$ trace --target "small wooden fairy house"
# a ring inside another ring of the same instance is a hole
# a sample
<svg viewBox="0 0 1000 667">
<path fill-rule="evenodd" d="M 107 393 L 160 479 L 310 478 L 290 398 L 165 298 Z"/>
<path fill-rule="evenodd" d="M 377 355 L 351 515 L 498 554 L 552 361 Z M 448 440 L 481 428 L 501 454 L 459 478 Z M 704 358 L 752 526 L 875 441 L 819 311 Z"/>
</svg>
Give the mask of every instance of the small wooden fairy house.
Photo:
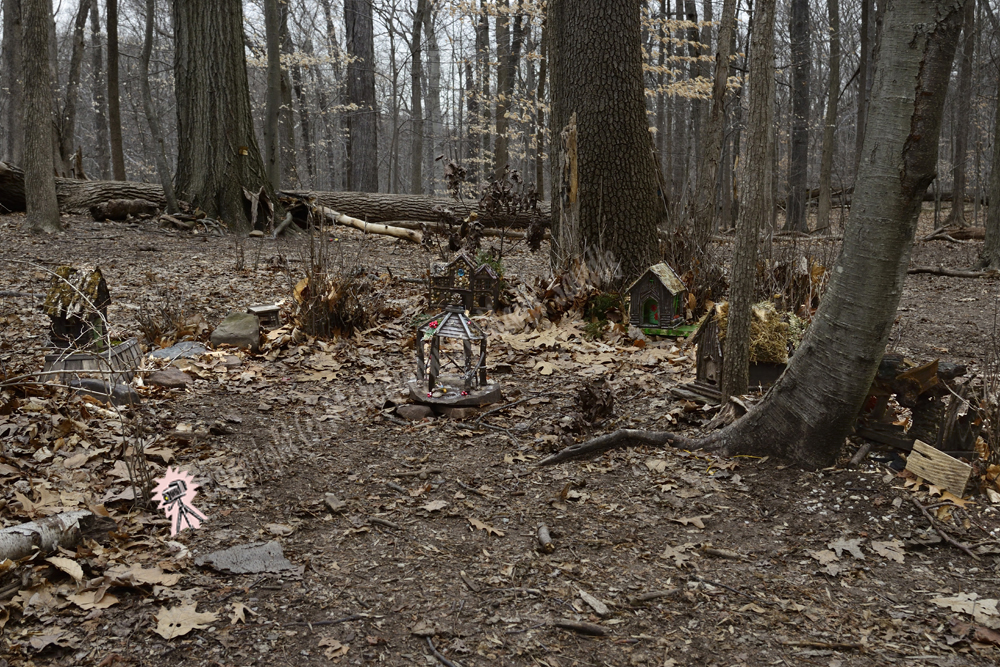
<svg viewBox="0 0 1000 667">
<path fill-rule="evenodd" d="M 627 288 L 630 298 L 630 324 L 641 329 L 649 335 L 677 335 L 675 328 L 685 323 L 684 309 L 686 305 L 687 290 L 682 281 L 666 263 L 661 262 L 648 269 L 634 282 Z"/>
<path fill-rule="evenodd" d="M 111 301 L 108 287 L 100 269 L 96 267 L 91 271 L 77 269 L 71 266 L 65 265 L 56 269 L 43 307 L 51 322 L 50 336 L 53 346 L 61 348 L 74 347 L 84 349 L 100 347 L 106 336 L 107 308 Z"/>
<path fill-rule="evenodd" d="M 432 262 L 430 266 L 429 289 L 429 306 L 436 307 L 460 306 L 472 313 L 483 313 L 494 309 L 499 297 L 500 280 L 492 268 L 485 264 L 477 266 L 476 262 L 465 253 L 458 253 L 450 262 Z"/>
</svg>

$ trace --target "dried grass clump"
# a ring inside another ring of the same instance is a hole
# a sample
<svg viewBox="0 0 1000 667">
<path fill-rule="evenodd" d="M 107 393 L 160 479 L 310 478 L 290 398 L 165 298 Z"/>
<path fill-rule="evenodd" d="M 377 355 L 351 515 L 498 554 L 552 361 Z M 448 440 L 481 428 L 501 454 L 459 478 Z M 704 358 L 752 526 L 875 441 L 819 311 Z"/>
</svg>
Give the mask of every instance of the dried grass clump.
<svg viewBox="0 0 1000 667">
<path fill-rule="evenodd" d="M 775 308 L 771 302 L 761 302 L 752 307 L 750 343 L 750 363 L 786 363 L 788 359 L 788 347 L 791 327 L 788 321 Z M 717 315 L 720 343 L 724 344 L 728 322 L 728 301 L 718 305 Z"/>
<path fill-rule="evenodd" d="M 329 274 L 315 272 L 299 281 L 292 292 L 295 303 L 293 317 L 297 326 L 309 335 L 326 338 L 351 335 L 358 330 L 364 330 L 375 326 L 386 310 L 386 292 L 390 282 L 389 276 L 379 276 L 359 268 L 348 272 Z"/>
</svg>

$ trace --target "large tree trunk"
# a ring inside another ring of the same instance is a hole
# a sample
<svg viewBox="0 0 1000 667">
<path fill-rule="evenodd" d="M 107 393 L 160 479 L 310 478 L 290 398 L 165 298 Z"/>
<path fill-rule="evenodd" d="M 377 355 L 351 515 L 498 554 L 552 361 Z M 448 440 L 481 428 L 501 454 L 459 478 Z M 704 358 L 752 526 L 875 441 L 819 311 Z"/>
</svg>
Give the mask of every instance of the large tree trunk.
<svg viewBox="0 0 1000 667">
<path fill-rule="evenodd" d="M 54 178 L 52 119 L 53 105 L 48 56 L 49 46 L 48 25 L 52 22 L 50 0 L 22 0 L 23 79 L 24 83 L 23 108 L 23 127 L 25 131 L 25 163 L 24 188 L 27 214 L 25 225 L 32 233 L 54 233 L 60 231 L 60 220 Z"/>
<path fill-rule="evenodd" d="M 119 181 L 124 181 L 126 177 L 123 148 L 119 84 L 119 52 L 118 29 L 118 0 L 106 0 L 108 47 L 107 80 L 108 84 L 108 118 L 109 122 L 112 170 L 113 178 Z"/>
<path fill-rule="evenodd" d="M 292 97 L 292 84 L 287 67 L 280 67 L 280 97 L 279 126 L 281 166 L 281 174 L 283 186 L 289 188 L 301 188 L 297 167 L 297 156 L 295 138 L 294 115 L 294 109 Z M 280 53 L 286 55 L 286 60 L 295 62 L 294 50 L 288 27 L 288 19 L 290 12 L 290 5 L 289 0 L 280 0 L 279 6 L 280 26 L 279 34 Z"/>
<path fill-rule="evenodd" d="M 966 186 L 966 158 L 972 106 L 972 80 L 973 60 L 976 40 L 975 19 L 975 1 L 969 0 L 966 4 L 965 14 L 963 22 L 963 39 L 964 43 L 955 100 L 956 110 L 955 133 L 954 138 L 952 204 L 949 216 L 944 226 L 964 226 L 966 222 L 964 213 Z"/>
<path fill-rule="evenodd" d="M 2 85 L 7 95 L 6 116 L 4 120 L 6 124 L 6 159 L 18 163 L 23 160 L 24 142 L 24 131 L 22 127 L 23 113 L 22 105 L 24 88 L 22 56 L 23 52 L 22 37 L 22 19 L 21 0 L 3 0 L 3 57 L 2 68 L 3 80 Z"/>
<path fill-rule="evenodd" d="M 790 36 L 792 64 L 792 112 L 788 184 L 788 202 L 785 229 L 807 232 L 806 200 L 809 136 L 809 83 L 811 59 L 809 37 L 809 0 L 791 0 Z"/>
<path fill-rule="evenodd" d="M 264 14 L 267 68 L 266 73 L 265 117 L 263 125 L 263 159 L 268 180 L 276 191 L 281 188 L 281 171 L 278 127 L 281 102 L 281 62 L 279 26 L 280 22 L 278 4 L 279 0 L 264 0 L 263 4 Z"/>
<path fill-rule="evenodd" d="M 496 140 L 494 150 L 494 163 L 493 176 L 494 180 L 501 180 L 505 169 L 509 164 L 508 145 L 509 141 L 508 132 L 508 111 L 512 101 L 514 81 L 514 61 L 517 57 L 513 52 L 511 41 L 511 18 L 509 0 L 504 0 L 499 5 L 495 32 L 497 48 L 497 101 L 495 113 Z M 518 12 L 516 32 L 520 32 L 520 23 L 523 17 Z"/>
<path fill-rule="evenodd" d="M 244 204 L 244 190 L 256 193 L 263 187 L 273 200 L 273 190 L 266 176 L 254 131 L 244 51 L 243 14 L 241 0 L 174 0 L 174 28 L 176 36 L 175 73 L 177 100 L 178 153 L 176 187 L 179 196 L 205 211 L 211 217 L 221 219 L 233 229 L 246 230 L 250 227 Z"/>
<path fill-rule="evenodd" d="M 316 187 L 316 179 L 315 160 L 312 135 L 312 124 L 308 101 L 304 90 L 302 72 L 298 59 L 294 59 L 290 69 L 293 88 L 298 106 L 306 168 L 309 180 L 305 187 Z M 303 46 L 303 52 L 308 57 L 312 54 L 311 44 L 308 39 Z"/>
<path fill-rule="evenodd" d="M 869 85 L 868 76 L 870 70 L 871 48 L 871 11 L 874 0 L 860 0 L 861 7 L 860 18 L 860 44 L 856 117 L 855 156 L 855 180 L 857 178 L 862 152 L 865 132 Z"/>
<path fill-rule="evenodd" d="M 556 266 L 583 259 L 607 286 L 622 286 L 640 275 L 658 257 L 657 227 L 662 218 L 651 140 L 646 117 L 640 36 L 640 5 L 630 0 L 550 0 L 549 9 L 552 126 L 554 139 L 576 119 L 574 155 L 556 151 L 557 141 L 552 142 L 552 198 L 554 206 L 552 244 L 553 262 Z M 569 213 L 578 206 L 578 230 L 570 222 Z"/>
<path fill-rule="evenodd" d="M 749 112 L 745 163 L 741 167 L 741 192 L 744 199 L 737 225 L 732 264 L 722 383 L 723 398 L 746 393 L 749 382 L 749 348 L 751 311 L 757 267 L 757 252 L 759 232 L 769 220 L 774 207 L 771 164 L 774 151 L 773 119 L 775 98 L 774 69 L 774 42 L 775 0 L 757 0 L 750 49 L 749 76 Z"/>
<path fill-rule="evenodd" d="M 836 459 L 867 394 L 883 354 L 904 283 L 923 195 L 935 174 L 943 103 L 964 11 L 963 1 L 899 0 L 887 11 L 868 115 L 868 129 L 854 201 L 845 233 L 842 252 L 831 273 L 832 279 L 804 339 L 785 372 L 760 405 L 719 435 L 728 453 L 770 453 L 811 468 L 830 466 Z"/>
<path fill-rule="evenodd" d="M 426 67 L 425 106 L 429 128 L 425 142 L 425 167 L 428 178 L 429 194 L 436 194 L 434 165 L 436 156 L 443 154 L 444 134 L 443 119 L 440 101 L 441 75 L 441 56 L 435 27 L 438 10 L 435 4 L 441 4 L 432 2 L 428 6 L 423 17 L 427 48 Z"/>
<path fill-rule="evenodd" d="M 172 171 L 168 165 L 163 134 L 160 126 L 159 117 L 154 107 L 150 89 L 148 71 L 152 50 L 154 35 L 155 9 L 156 0 L 146 0 L 145 7 L 146 13 L 145 20 L 143 45 L 140 57 L 139 70 L 140 91 L 144 113 L 146 117 L 154 147 L 154 158 L 159 179 L 165 196 L 167 212 L 172 213 L 178 211 L 178 206 L 172 180 Z"/>
<path fill-rule="evenodd" d="M 426 0 L 418 0 L 413 19 L 411 46 L 411 174 L 410 194 L 419 195 L 423 193 L 423 116 L 421 86 L 422 67 L 421 62 L 423 15 L 427 10 Z"/>
<path fill-rule="evenodd" d="M 540 200 L 545 201 L 544 176 L 545 137 L 545 125 L 544 105 L 546 81 L 548 77 L 547 68 L 547 53 L 548 45 L 547 30 L 544 23 L 541 30 L 540 49 L 540 62 L 538 75 L 537 90 L 535 99 L 536 103 L 535 164 L 535 177 L 536 191 Z"/>
<path fill-rule="evenodd" d="M 825 115 L 822 145 L 817 223 L 817 229 L 827 229 L 830 225 L 833 156 L 835 148 L 835 133 L 838 111 L 840 84 L 840 28 L 838 0 L 827 0 L 830 31 L 830 63 L 827 106 Z"/>
<path fill-rule="evenodd" d="M 366 192 L 378 192 L 377 135 L 377 112 L 375 96 L 375 68 L 372 0 L 345 0 L 344 5 L 346 31 L 347 51 L 350 58 L 347 70 L 347 88 L 348 102 L 357 107 L 348 114 L 348 151 L 349 189 Z"/>
<path fill-rule="evenodd" d="M 107 179 L 111 177 L 110 159 L 108 148 L 108 130 L 106 110 L 105 85 L 103 74 L 102 36 L 100 31 L 99 8 L 99 2 L 94 1 L 90 13 L 92 54 L 92 88 L 96 142 L 95 149 L 95 154 L 101 179 Z"/>
<path fill-rule="evenodd" d="M 476 172 L 478 179 L 474 180 L 477 184 L 487 181 L 490 172 L 489 163 L 492 142 L 491 121 L 490 67 L 489 13 L 487 7 L 487 0 L 480 0 L 479 21 L 476 32 L 477 65 L 479 72 L 479 80 L 481 92 L 478 123 L 481 134 L 480 140 L 481 144 Z"/>
<path fill-rule="evenodd" d="M 728 80 L 730 51 L 735 24 L 736 0 L 724 0 L 715 61 L 715 71 L 711 107 L 702 142 L 703 149 L 698 171 L 697 190 L 694 206 L 694 224 L 696 252 L 700 254 L 704 251 L 714 226 L 719 169 L 719 162 L 721 158 L 725 120 L 725 105 L 726 85 Z"/>
<path fill-rule="evenodd" d="M 993 133 L 993 148 L 991 168 L 988 186 L 988 192 L 989 202 L 986 216 L 984 245 L 981 249 L 976 268 L 1000 269 L 1000 93 L 996 97 Z M 985 9 L 986 16 L 990 19 L 995 31 L 1000 31 L 1000 23 L 987 5 Z"/>
<path fill-rule="evenodd" d="M 82 178 L 83 174 L 74 173 L 73 162 L 73 157 L 75 150 L 75 137 L 77 106 L 77 101 L 84 47 L 84 33 L 92 0 L 81 0 L 78 9 L 74 24 L 72 47 L 64 104 L 62 108 L 59 126 L 59 151 L 61 162 L 59 169 L 65 177 L 72 175 L 78 178 Z"/>
</svg>

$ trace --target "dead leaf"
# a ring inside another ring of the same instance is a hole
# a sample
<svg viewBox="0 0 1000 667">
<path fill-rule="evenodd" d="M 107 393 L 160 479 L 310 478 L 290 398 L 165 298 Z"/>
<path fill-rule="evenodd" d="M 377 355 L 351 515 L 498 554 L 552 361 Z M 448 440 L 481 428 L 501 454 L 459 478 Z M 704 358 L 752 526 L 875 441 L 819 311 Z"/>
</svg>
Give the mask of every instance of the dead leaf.
<svg viewBox="0 0 1000 667">
<path fill-rule="evenodd" d="M 342 657 L 348 653 L 349 646 L 343 644 L 339 641 L 331 637 L 327 637 L 319 640 L 319 647 L 329 647 L 323 652 L 326 659 L 331 660 Z"/>
<path fill-rule="evenodd" d="M 440 500 L 434 500 L 419 508 L 431 512 L 432 512 L 441 510 L 449 505 L 448 501 Z"/>
<path fill-rule="evenodd" d="M 904 544 L 899 540 L 893 540 L 882 542 L 872 540 L 871 547 L 876 553 L 885 558 L 900 563 L 904 563 Z"/>
<path fill-rule="evenodd" d="M 290 535 L 294 532 L 294 528 L 284 524 L 270 523 L 266 525 L 266 527 L 270 533 L 279 536 L 286 536 Z"/>
<path fill-rule="evenodd" d="M 170 639 L 184 635 L 195 629 L 204 629 L 217 620 L 217 614 L 210 612 L 200 613 L 196 612 L 197 602 L 172 608 L 161 608 L 159 613 L 155 616 L 158 622 L 155 632 L 165 639 Z"/>
<path fill-rule="evenodd" d="M 667 461 L 663 459 L 649 458 L 644 463 L 649 470 L 656 473 L 661 473 L 665 471 L 667 467 Z"/>
<path fill-rule="evenodd" d="M 547 376 L 552 375 L 555 369 L 555 367 L 552 363 L 543 361 L 539 361 L 536 365 L 534 369 L 538 371 L 540 375 Z"/>
<path fill-rule="evenodd" d="M 692 525 L 699 529 L 704 529 L 705 527 L 702 519 L 710 518 L 713 515 L 699 515 L 701 516 L 671 519 L 671 521 L 679 523 L 685 526 Z"/>
<path fill-rule="evenodd" d="M 860 547 L 861 539 L 859 538 L 848 540 L 843 537 L 828 544 L 827 546 L 835 551 L 838 558 L 842 556 L 843 551 L 847 551 L 855 558 L 859 560 L 865 560 L 865 559 Z"/>
<path fill-rule="evenodd" d="M 504 537 L 504 532 L 478 520 L 470 517 L 468 520 L 474 529 L 487 531 L 487 535 L 494 534 L 500 537 Z"/>
<path fill-rule="evenodd" d="M 66 598 L 84 610 L 97 609 L 105 609 L 110 607 L 119 602 L 118 598 L 112 594 L 107 592 L 108 586 L 106 585 L 96 590 L 88 591 L 73 595 L 66 596 Z"/>
<path fill-rule="evenodd" d="M 666 559 L 673 559 L 675 567 L 680 568 L 685 566 L 692 557 L 684 552 L 688 551 L 694 545 L 689 543 L 678 547 L 667 546 L 664 551 L 660 554 L 660 557 Z"/>
<path fill-rule="evenodd" d="M 78 582 L 82 580 L 84 575 L 82 568 L 77 562 L 69 558 L 57 557 L 52 557 L 45 560 L 50 563 L 62 571 L 71 576 L 74 580 Z"/>
<path fill-rule="evenodd" d="M 766 610 L 759 606 L 754 603 L 748 603 L 739 609 L 739 613 L 743 613 L 747 611 L 751 611 L 758 614 L 765 614 Z"/>
<path fill-rule="evenodd" d="M 950 502 L 964 509 L 967 506 L 971 504 L 975 504 L 976 501 L 963 499 L 948 491 L 944 491 L 941 495 L 941 500 Z"/>
<path fill-rule="evenodd" d="M 236 602 L 231 605 L 233 610 L 229 617 L 231 625 L 236 625 L 238 622 L 246 624 L 245 612 L 254 615 L 258 614 L 240 602 Z"/>
<path fill-rule="evenodd" d="M 832 562 L 839 560 L 838 556 L 832 550 L 823 550 L 819 551 L 807 551 L 808 555 L 818 561 L 822 565 L 827 565 Z"/>
<path fill-rule="evenodd" d="M 30 645 L 37 651 L 41 651 L 50 645 L 55 645 L 68 648 L 79 648 L 80 644 L 80 639 L 75 635 L 66 631 L 58 631 L 50 634 L 39 634 L 32 637 L 29 640 Z"/>
<path fill-rule="evenodd" d="M 935 605 L 972 616 L 975 621 L 991 629 L 1000 629 L 1000 611 L 998 611 L 998 599 L 981 599 L 977 593 L 960 593 L 952 597 L 942 597 L 929 600 Z"/>
<path fill-rule="evenodd" d="M 143 568 L 140 564 L 135 563 L 130 566 L 122 564 L 116 565 L 105 571 L 105 576 L 118 585 L 135 586 L 147 584 L 156 584 L 166 586 L 173 586 L 184 576 L 180 573 L 165 574 L 160 567 Z"/>
</svg>

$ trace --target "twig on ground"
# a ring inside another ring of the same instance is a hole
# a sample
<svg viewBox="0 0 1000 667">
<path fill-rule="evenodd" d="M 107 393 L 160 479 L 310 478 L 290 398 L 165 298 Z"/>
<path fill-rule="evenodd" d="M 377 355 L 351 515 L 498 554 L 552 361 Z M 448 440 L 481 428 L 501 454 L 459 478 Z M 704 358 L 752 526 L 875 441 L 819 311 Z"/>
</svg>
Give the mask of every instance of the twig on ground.
<svg viewBox="0 0 1000 667">
<path fill-rule="evenodd" d="M 492 499 L 496 499 L 496 497 L 481 491 L 468 485 L 467 485 L 460 480 L 456 478 L 454 481 L 463 489 L 479 496 L 488 498 Z"/>
<path fill-rule="evenodd" d="M 434 474 L 439 474 L 443 471 L 437 467 L 433 469 L 424 469 L 417 471 L 396 472 L 390 476 L 394 477 L 404 478 L 409 477 L 422 477 Z"/>
<path fill-rule="evenodd" d="M 909 496 L 910 501 L 919 509 L 934 529 L 945 541 L 961 550 L 975 560 L 979 561 L 979 557 L 970 550 L 969 547 L 959 541 L 938 525 L 938 524 L 929 513 L 927 508 L 919 503 L 914 497 Z"/>
<path fill-rule="evenodd" d="M 590 456 L 612 449 L 623 448 L 630 446 L 643 445 L 658 447 L 669 445 L 676 448 L 697 449 L 712 442 L 712 437 L 697 441 L 665 431 L 652 431 L 629 429 L 622 429 L 565 448 L 539 461 L 537 465 L 550 465 L 572 459 Z"/>
<path fill-rule="evenodd" d="M 849 466 L 853 467 L 858 465 L 866 459 L 872 447 L 871 443 L 865 441 L 859 448 L 849 462 Z"/>
<path fill-rule="evenodd" d="M 562 619 L 553 621 L 554 626 L 582 634 L 593 636 L 608 636 L 609 632 L 604 628 L 598 625 L 582 622 Z"/>
<path fill-rule="evenodd" d="M 362 619 L 366 616 L 359 614 L 353 614 L 353 615 L 331 620 L 309 621 L 292 622 L 282 624 L 283 627 L 294 626 L 325 626 L 338 624 Z"/>
<path fill-rule="evenodd" d="M 387 520 L 375 517 L 368 517 L 368 523 L 380 525 L 398 530 L 404 530 L 401 526 L 397 524 Z"/>
<path fill-rule="evenodd" d="M 629 604 L 632 606 L 636 606 L 643 603 L 666 597 L 673 597 L 677 595 L 681 592 L 679 588 L 670 589 L 658 591 L 654 591 L 629 598 Z"/>
<path fill-rule="evenodd" d="M 450 660 L 437 651 L 430 637 L 427 637 L 426 640 L 431 653 L 439 662 L 447 667 L 462 667 L 458 664 Z"/>
</svg>

